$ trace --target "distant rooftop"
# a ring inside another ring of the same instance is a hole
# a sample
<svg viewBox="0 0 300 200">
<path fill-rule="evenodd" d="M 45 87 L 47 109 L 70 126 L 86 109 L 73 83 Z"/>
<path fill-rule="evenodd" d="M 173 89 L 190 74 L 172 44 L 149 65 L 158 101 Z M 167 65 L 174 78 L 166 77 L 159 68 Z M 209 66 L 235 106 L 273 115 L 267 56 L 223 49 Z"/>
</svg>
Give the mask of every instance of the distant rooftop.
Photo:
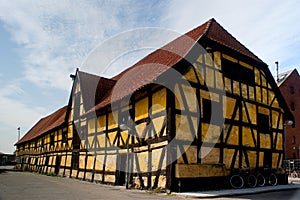
<svg viewBox="0 0 300 200">
<path fill-rule="evenodd" d="M 288 71 L 287 71 L 279 74 L 278 77 L 278 82 L 277 83 L 278 87 L 286 80 L 295 69 L 293 69 Z"/>
</svg>

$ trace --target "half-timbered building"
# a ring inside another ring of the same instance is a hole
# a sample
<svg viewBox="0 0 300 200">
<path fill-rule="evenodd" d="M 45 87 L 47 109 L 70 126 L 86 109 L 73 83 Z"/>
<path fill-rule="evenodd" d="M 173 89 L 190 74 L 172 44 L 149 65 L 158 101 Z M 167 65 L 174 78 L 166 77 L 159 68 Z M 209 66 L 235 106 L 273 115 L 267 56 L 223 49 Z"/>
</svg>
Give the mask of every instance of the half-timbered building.
<svg viewBox="0 0 300 200">
<path fill-rule="evenodd" d="M 59 162 L 65 163 L 63 175 L 92 181 L 150 189 L 160 187 L 172 191 L 179 191 L 195 189 L 212 188 L 222 185 L 227 179 L 235 187 L 239 187 L 239 179 L 254 177 L 249 183 L 252 188 L 257 184 L 261 186 L 271 180 L 267 179 L 271 174 L 274 180 L 269 183 L 286 182 L 282 165 L 284 150 L 284 121 L 293 118 L 266 64 L 239 42 L 219 24 L 212 19 L 148 55 L 131 67 L 110 79 L 91 75 L 80 71 L 76 72 L 66 116 L 67 135 L 72 137 L 70 141 L 71 151 L 61 153 L 65 155 Z"/>
</svg>

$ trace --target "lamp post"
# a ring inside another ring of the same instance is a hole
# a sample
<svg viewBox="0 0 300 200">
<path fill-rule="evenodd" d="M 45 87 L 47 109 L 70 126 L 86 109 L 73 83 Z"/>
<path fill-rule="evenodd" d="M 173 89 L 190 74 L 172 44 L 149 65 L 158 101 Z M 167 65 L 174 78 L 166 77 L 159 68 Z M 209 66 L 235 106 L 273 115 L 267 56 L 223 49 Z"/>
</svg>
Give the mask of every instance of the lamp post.
<svg viewBox="0 0 300 200">
<path fill-rule="evenodd" d="M 125 185 L 126 189 L 129 189 L 129 184 L 130 176 L 129 172 L 130 172 L 129 166 L 130 168 L 129 161 L 129 140 L 130 136 L 129 131 L 133 130 L 129 127 L 129 126 L 125 124 L 121 124 L 119 127 L 120 129 L 124 131 L 128 131 L 127 143 L 126 146 L 127 150 L 126 161 L 126 179 L 125 177 L 126 182 Z"/>
<path fill-rule="evenodd" d="M 285 170 L 286 167 L 284 163 L 286 163 L 286 126 L 288 125 L 292 125 L 293 123 L 294 122 L 290 120 L 286 120 L 283 125 L 283 166 Z M 285 180 L 285 182 L 289 181 L 286 179 L 288 178 L 286 175 Z M 289 162 L 289 166 L 290 168 L 290 164 Z"/>
<path fill-rule="evenodd" d="M 20 129 L 22 128 L 19 127 L 17 128 L 18 132 L 18 142 L 20 139 Z"/>
</svg>

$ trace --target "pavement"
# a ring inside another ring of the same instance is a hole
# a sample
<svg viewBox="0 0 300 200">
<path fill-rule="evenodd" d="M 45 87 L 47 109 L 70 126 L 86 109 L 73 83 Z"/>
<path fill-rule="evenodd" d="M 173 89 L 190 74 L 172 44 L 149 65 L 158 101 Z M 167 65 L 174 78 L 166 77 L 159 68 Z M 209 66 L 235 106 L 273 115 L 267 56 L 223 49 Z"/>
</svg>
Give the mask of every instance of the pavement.
<svg viewBox="0 0 300 200">
<path fill-rule="evenodd" d="M 289 190 L 300 190 L 300 178 L 290 178 L 289 176 L 289 180 L 287 185 L 284 185 L 268 186 L 251 188 L 233 189 L 216 190 L 210 191 L 183 192 L 179 193 L 171 193 L 177 195 L 175 196 L 180 196 L 188 198 L 202 198 L 204 199 L 211 198 L 228 197 L 246 195 L 255 194 L 271 192 L 275 192 Z"/>
<path fill-rule="evenodd" d="M 215 198 L 229 197 L 245 195 L 292 190 L 300 191 L 300 178 L 289 178 L 287 185 L 268 186 L 252 188 L 234 189 L 229 189 L 209 191 L 186 192 L 174 193 L 170 196 L 161 193 L 154 196 L 149 196 L 146 191 L 132 190 L 128 191 L 122 186 L 110 186 L 99 184 L 94 184 L 89 182 L 76 180 L 67 178 L 53 178 L 46 176 L 33 173 L 24 173 L 15 171 L 11 166 L 8 167 L 0 166 L 0 199 L 6 199 L 1 197 L 1 190 L 4 195 L 17 195 L 15 192 L 16 187 L 21 187 L 17 190 L 20 191 L 27 192 L 28 198 L 26 199 L 35 199 L 31 195 L 36 193 L 40 193 L 51 196 L 55 195 L 54 191 L 57 193 L 64 193 L 64 196 L 58 196 L 64 199 L 82 199 L 80 195 L 85 193 L 89 193 L 89 199 L 97 199 L 101 196 L 105 199 L 109 197 L 115 197 L 112 199 L 117 199 L 122 198 L 123 200 L 130 199 L 137 199 L 141 198 L 146 199 L 165 199 L 167 196 L 169 199 L 196 198 L 208 199 Z M 33 196 L 40 200 L 40 196 Z M 9 192 L 13 187 L 14 189 L 9 194 Z M 22 197 L 26 197 L 23 192 Z M 36 186 L 32 187 L 35 182 Z M 6 193 L 4 191 L 6 187 Z M 76 192 L 80 192 L 78 195 Z M 3 174 L 1 175 L 1 170 Z M 46 188 L 41 188 L 43 186 Z"/>
</svg>

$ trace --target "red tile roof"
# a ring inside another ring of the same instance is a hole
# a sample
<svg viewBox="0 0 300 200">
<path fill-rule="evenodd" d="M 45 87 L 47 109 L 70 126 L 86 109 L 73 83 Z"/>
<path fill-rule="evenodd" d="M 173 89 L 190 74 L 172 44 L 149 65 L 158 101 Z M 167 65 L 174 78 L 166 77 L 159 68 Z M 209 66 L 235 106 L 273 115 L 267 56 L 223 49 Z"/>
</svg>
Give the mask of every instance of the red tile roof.
<svg viewBox="0 0 300 200">
<path fill-rule="evenodd" d="M 116 85 L 102 99 L 94 108 L 87 112 L 87 114 L 96 110 L 98 110 L 108 105 L 113 101 L 117 101 L 131 94 L 135 91 L 157 79 L 162 74 L 181 60 L 186 56 L 194 45 L 202 38 L 207 38 L 219 44 L 232 49 L 258 62 L 265 64 L 256 56 L 230 34 L 214 19 L 210 19 L 210 20 L 196 28 L 172 41 L 161 48 L 151 53 L 135 64 L 131 67 L 125 70 L 111 79 L 116 81 Z M 118 91 L 116 92 L 112 91 L 116 88 L 117 84 Z"/>
<path fill-rule="evenodd" d="M 41 119 L 24 135 L 15 145 L 18 145 L 22 143 L 27 142 L 36 138 L 60 126 L 65 122 L 65 118 L 67 107 L 68 106 L 65 106 L 63 107 L 51 114 Z"/>
<path fill-rule="evenodd" d="M 84 107 L 86 111 L 90 109 L 96 105 L 103 98 L 107 92 L 111 90 L 111 89 L 114 85 L 116 81 L 102 77 L 87 73 L 86 72 L 78 71 L 78 78 L 79 78 L 82 95 L 83 100 L 84 104 Z"/>
</svg>

